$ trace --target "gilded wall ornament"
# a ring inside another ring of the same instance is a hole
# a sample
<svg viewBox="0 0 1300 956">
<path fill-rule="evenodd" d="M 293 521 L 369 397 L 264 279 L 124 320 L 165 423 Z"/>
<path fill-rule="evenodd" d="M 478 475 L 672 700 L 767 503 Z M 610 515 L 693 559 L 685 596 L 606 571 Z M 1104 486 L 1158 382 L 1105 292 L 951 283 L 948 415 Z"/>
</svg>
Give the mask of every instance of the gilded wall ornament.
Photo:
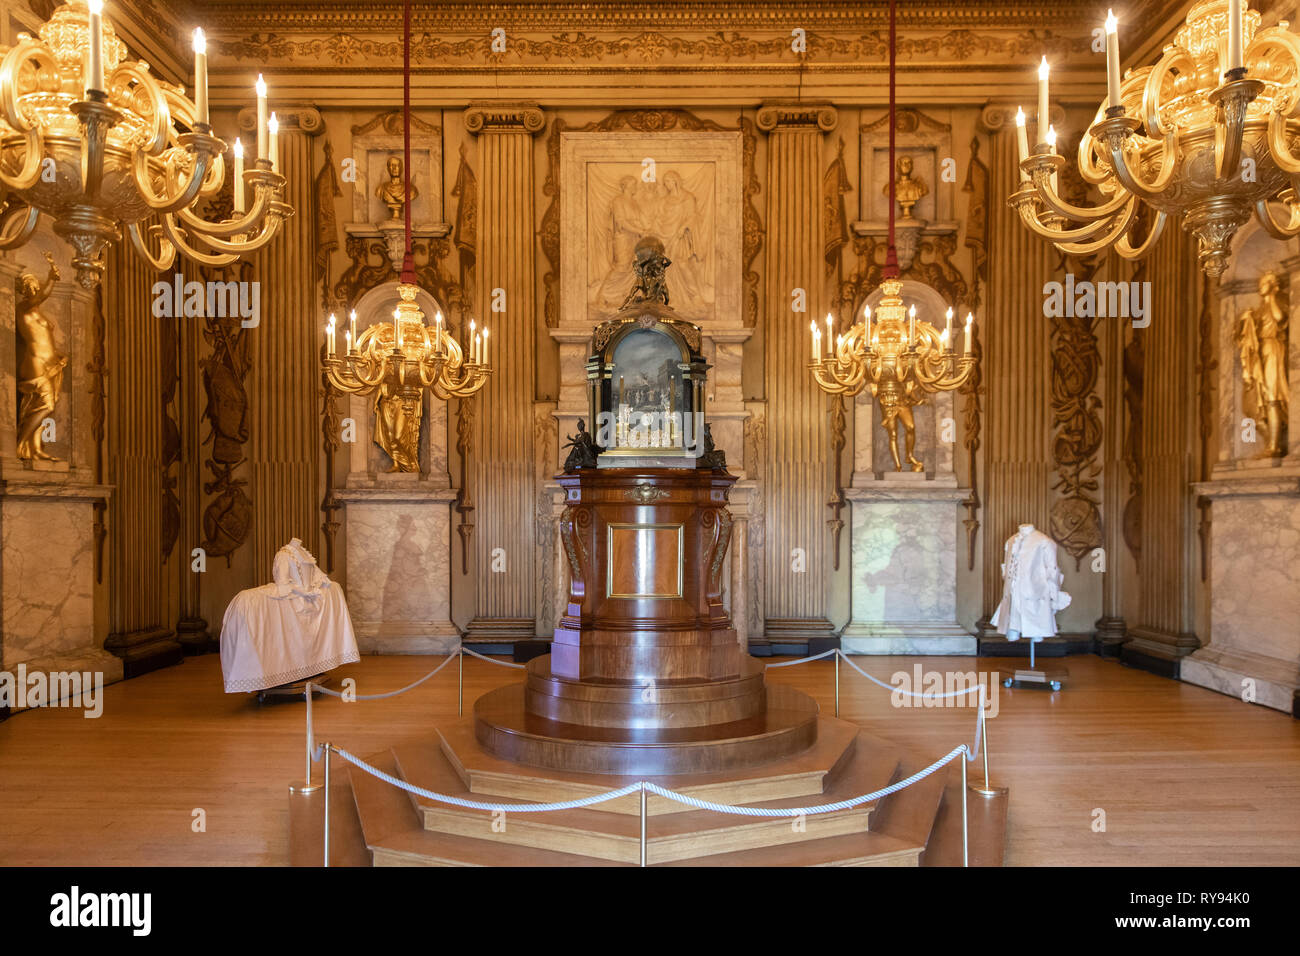
<svg viewBox="0 0 1300 956">
<path fill-rule="evenodd" d="M 25 273 L 16 279 L 15 320 L 18 343 L 17 391 L 19 400 L 16 456 L 24 461 L 60 461 L 45 449 L 45 440 L 61 395 L 63 377 L 68 358 L 56 348 L 57 326 L 40 308 L 49 298 L 60 275 L 51 255 L 44 253 L 49 268 L 44 282 L 31 272 Z"/>
<path fill-rule="evenodd" d="M 1283 457 L 1286 453 L 1289 416 L 1288 346 L 1289 302 L 1277 275 L 1270 271 L 1259 278 L 1259 304 L 1245 310 L 1237 318 L 1234 337 L 1240 355 L 1245 412 L 1266 424 L 1267 441 L 1260 457 Z"/>
</svg>

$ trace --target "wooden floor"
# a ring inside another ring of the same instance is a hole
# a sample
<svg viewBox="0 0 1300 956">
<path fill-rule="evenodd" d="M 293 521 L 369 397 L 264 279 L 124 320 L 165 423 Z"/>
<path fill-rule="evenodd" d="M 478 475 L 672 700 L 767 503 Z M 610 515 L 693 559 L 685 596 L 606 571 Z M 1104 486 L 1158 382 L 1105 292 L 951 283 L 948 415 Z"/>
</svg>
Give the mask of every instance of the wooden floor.
<svg viewBox="0 0 1300 956">
<path fill-rule="evenodd" d="M 998 716 L 988 724 L 993 784 L 1011 787 L 1005 861 L 1009 865 L 1300 865 L 1300 722 L 1286 715 L 1090 656 L 1069 657 L 1070 684 L 1060 693 L 998 687 Z M 103 715 L 92 721 L 76 710 L 50 709 L 21 713 L 0 724 L 0 865 L 278 865 L 288 863 L 287 783 L 303 775 L 304 709 L 301 701 L 259 706 L 250 695 L 224 695 L 218 657 L 208 656 L 106 688 Z M 454 663 L 426 684 L 396 699 L 355 703 L 319 698 L 314 708 L 317 736 L 364 755 L 456 714 L 456 669 Z M 969 709 L 891 707 L 890 695 L 842 666 L 842 715 L 887 739 L 938 756 L 971 737 L 975 719 Z M 335 674 L 355 677 L 359 694 L 390 691 L 427 672 L 442 659 L 423 657 L 370 657 Z M 854 658 L 882 681 L 898 670 L 1013 670 L 1015 662 L 984 658 Z M 825 661 L 770 671 L 769 678 L 813 694 L 829 714 L 833 708 L 833 664 Z M 519 679 L 518 672 L 469 658 L 465 665 L 465 704 L 490 689 Z M 205 811 L 206 832 L 193 832 L 194 810 Z M 1104 811 L 1105 831 L 1097 833 L 1099 811 Z"/>
</svg>

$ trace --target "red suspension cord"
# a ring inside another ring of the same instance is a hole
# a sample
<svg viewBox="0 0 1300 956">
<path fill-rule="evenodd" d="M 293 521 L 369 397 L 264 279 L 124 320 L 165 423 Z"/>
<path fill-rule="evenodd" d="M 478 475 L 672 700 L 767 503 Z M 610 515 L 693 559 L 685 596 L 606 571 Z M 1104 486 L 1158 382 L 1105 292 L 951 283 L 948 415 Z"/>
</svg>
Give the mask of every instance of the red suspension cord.
<svg viewBox="0 0 1300 956">
<path fill-rule="evenodd" d="M 411 191 L 413 175 L 411 167 L 410 148 L 410 77 L 411 5 L 409 0 L 404 1 L 404 25 L 403 48 L 404 57 L 403 78 L 404 161 L 405 186 L 404 203 L 405 248 L 401 278 L 401 282 L 412 284 L 416 282 L 413 260 L 411 229 Z"/>
<path fill-rule="evenodd" d="M 895 0 L 890 0 L 889 7 L 889 203 L 888 238 L 886 261 L 883 273 L 883 278 L 898 278 L 899 268 L 895 243 L 895 139 L 896 117 L 896 11 Z"/>
</svg>

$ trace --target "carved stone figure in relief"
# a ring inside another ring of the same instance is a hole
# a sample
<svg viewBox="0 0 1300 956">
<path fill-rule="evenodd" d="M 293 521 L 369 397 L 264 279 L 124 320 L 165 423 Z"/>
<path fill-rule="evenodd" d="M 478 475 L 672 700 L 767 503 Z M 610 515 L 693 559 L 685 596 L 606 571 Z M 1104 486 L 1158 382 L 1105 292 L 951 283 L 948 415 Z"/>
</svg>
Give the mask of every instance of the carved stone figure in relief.
<svg viewBox="0 0 1300 956">
<path fill-rule="evenodd" d="M 16 312 L 16 329 L 19 339 L 17 386 L 19 397 L 17 441 L 17 456 L 24 460 L 58 461 L 44 447 L 46 423 L 53 415 L 60 395 L 63 375 L 69 359 L 56 349 L 57 328 L 52 320 L 40 311 L 40 307 L 49 297 L 60 274 L 50 254 L 46 253 L 49 270 L 44 284 L 32 273 L 23 274 L 17 281 Z"/>
<path fill-rule="evenodd" d="M 1259 280 L 1260 303 L 1256 308 L 1245 310 L 1239 318 L 1236 334 L 1242 365 L 1244 392 L 1253 398 L 1256 413 L 1266 418 L 1268 439 L 1264 455 L 1271 457 L 1280 457 L 1286 454 L 1286 437 L 1289 418 L 1289 390 L 1287 360 L 1288 307 L 1275 274 L 1267 271 Z"/>
</svg>

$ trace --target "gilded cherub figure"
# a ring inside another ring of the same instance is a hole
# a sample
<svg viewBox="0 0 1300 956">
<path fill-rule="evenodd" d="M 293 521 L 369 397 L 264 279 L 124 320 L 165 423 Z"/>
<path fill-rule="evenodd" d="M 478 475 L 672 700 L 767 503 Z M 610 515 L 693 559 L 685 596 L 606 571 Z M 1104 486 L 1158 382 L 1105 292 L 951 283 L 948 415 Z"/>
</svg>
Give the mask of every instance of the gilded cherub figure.
<svg viewBox="0 0 1300 956">
<path fill-rule="evenodd" d="M 69 359 L 56 349 L 57 326 L 38 308 L 50 297 L 60 273 L 48 251 L 45 255 L 49 270 L 44 284 L 33 274 L 25 273 L 17 279 L 16 326 L 20 342 L 18 361 L 19 418 L 17 436 L 17 456 L 23 460 L 59 461 L 44 449 L 46 422 L 52 418 L 60 395 L 63 375 Z"/>
</svg>

